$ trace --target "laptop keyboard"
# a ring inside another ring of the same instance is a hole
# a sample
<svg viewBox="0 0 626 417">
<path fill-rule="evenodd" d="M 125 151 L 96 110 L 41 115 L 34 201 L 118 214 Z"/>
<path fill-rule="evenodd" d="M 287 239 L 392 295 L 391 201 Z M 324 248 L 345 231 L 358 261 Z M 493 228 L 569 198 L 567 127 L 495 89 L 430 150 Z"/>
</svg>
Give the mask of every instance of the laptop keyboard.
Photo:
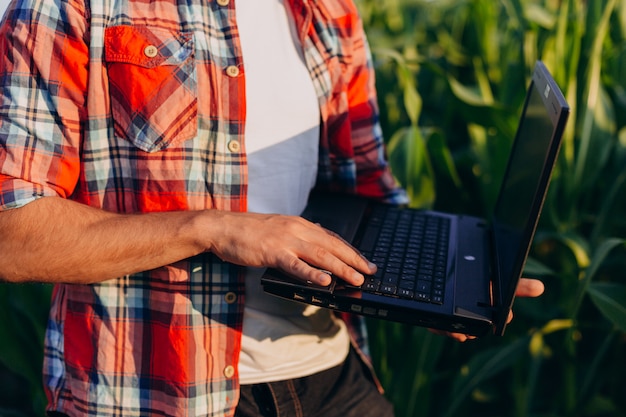
<svg viewBox="0 0 626 417">
<path fill-rule="evenodd" d="M 414 210 L 403 210 L 393 206 L 377 205 L 373 211 L 370 223 L 362 236 L 358 247 L 362 254 L 378 266 L 378 271 L 374 276 L 366 277 L 365 283 L 361 287 L 364 291 L 437 304 L 442 304 L 444 291 L 450 222 L 447 218 Z"/>
</svg>

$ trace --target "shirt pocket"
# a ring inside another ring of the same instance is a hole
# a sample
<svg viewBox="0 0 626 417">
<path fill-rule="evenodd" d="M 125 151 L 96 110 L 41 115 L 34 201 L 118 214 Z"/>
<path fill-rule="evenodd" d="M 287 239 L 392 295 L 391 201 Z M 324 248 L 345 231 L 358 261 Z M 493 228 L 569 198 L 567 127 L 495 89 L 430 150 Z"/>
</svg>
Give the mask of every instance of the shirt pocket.
<svg viewBox="0 0 626 417">
<path fill-rule="evenodd" d="M 197 133 L 197 88 L 193 34 L 145 26 L 129 26 L 123 25 L 106 28 L 105 37 L 105 60 L 107 67 L 112 116 L 116 135 L 129 141 L 142 151 L 153 152 L 161 150 L 172 144 L 195 137 Z"/>
</svg>

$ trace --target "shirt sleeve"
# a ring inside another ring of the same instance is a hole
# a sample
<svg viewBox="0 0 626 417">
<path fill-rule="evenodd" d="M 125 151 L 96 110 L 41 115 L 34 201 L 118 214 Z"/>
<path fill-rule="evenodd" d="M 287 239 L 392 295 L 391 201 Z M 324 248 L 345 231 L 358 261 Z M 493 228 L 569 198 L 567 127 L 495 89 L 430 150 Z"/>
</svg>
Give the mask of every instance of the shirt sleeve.
<svg viewBox="0 0 626 417">
<path fill-rule="evenodd" d="M 399 204 L 404 204 L 408 202 L 407 194 L 399 185 L 393 176 L 386 158 L 385 148 L 382 131 L 379 122 L 379 112 L 375 82 L 375 75 L 372 56 L 362 24 L 361 20 L 356 13 L 353 37 L 353 63 L 348 86 L 349 118 L 351 122 L 352 144 L 357 172 L 357 193 L 381 199 L 388 202 Z"/>
<path fill-rule="evenodd" d="M 84 17 L 84 9 L 76 1 L 56 2 L 44 0 L 25 0 L 13 2 L 7 11 L 0 30 L 0 211 L 22 206 L 43 196 L 59 196 L 65 198 L 71 195 L 80 175 L 80 160 L 81 125 L 84 116 L 87 75 L 88 49 L 84 37 L 86 25 Z"/>
</svg>

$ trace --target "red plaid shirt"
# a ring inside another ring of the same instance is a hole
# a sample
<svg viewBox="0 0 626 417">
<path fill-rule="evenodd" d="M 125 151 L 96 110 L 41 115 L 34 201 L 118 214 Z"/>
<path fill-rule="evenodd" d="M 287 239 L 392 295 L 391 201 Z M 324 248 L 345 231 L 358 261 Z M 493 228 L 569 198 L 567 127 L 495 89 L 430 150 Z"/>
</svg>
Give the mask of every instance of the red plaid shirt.
<svg viewBox="0 0 626 417">
<path fill-rule="evenodd" d="M 0 211 L 19 207 L 44 196 L 60 196 L 97 208 L 120 213 L 210 209 L 246 211 L 247 169 L 243 128 L 245 115 L 244 72 L 233 1 L 158 0 L 152 1 L 25 0 L 12 4 L 1 29 L 0 186 Z M 244 287 L 240 268 L 206 254 L 153 270 L 92 285 L 56 285 L 46 339 L 44 378 L 51 409 L 73 415 L 122 416 L 168 415 L 203 416 L 232 415 L 238 400 L 237 362 L 239 357 Z M 359 17 L 351 0 L 287 0 L 300 35 L 306 62 L 319 99 L 322 120 L 318 186 L 400 202 L 404 199 L 386 166 L 378 117 L 371 60 Z"/>
</svg>

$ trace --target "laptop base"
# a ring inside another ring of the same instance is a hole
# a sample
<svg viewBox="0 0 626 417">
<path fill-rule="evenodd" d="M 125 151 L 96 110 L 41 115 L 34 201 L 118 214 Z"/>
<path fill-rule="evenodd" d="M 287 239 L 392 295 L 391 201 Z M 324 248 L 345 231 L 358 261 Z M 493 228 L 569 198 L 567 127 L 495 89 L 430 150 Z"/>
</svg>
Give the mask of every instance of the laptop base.
<svg viewBox="0 0 626 417">
<path fill-rule="evenodd" d="M 273 272 L 282 275 L 279 271 L 269 271 L 265 276 L 263 287 L 265 292 L 289 300 L 293 300 L 330 309 L 339 312 L 355 314 L 367 317 L 397 322 L 456 333 L 460 333 L 480 337 L 493 333 L 494 329 L 494 323 L 488 319 L 469 312 L 457 312 L 457 314 L 439 314 L 432 310 L 419 311 L 408 306 L 416 301 L 396 299 L 393 308 L 387 308 L 380 303 L 380 298 L 388 298 L 385 296 L 365 293 L 357 289 L 337 289 L 326 294 L 320 292 L 316 286 L 314 290 L 307 290 L 306 286 L 300 285 L 289 286 L 285 285 L 285 276 L 281 277 L 277 284 L 272 285 L 271 281 Z"/>
</svg>

